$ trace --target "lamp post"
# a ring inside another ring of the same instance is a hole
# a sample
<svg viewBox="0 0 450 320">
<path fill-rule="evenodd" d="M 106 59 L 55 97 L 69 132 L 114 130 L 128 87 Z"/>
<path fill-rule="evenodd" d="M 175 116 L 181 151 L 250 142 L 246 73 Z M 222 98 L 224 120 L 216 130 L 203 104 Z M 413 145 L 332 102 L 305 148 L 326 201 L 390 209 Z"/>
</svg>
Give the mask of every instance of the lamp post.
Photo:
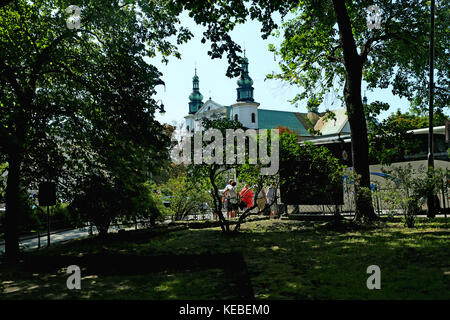
<svg viewBox="0 0 450 320">
<path fill-rule="evenodd" d="M 429 119 L 428 151 L 428 167 L 434 168 L 433 139 L 433 118 L 434 86 L 434 26 L 435 0 L 431 0 L 430 32 L 429 59 Z M 434 195 L 430 192 L 427 198 L 427 205 L 428 209 L 427 216 L 430 218 L 436 217 L 435 216 Z"/>
<path fill-rule="evenodd" d="M 160 109 L 159 113 L 163 115 L 166 113 L 164 109 L 164 105 L 161 99 L 160 99 L 156 101 L 156 105 L 158 105 L 159 103 Z"/>
</svg>

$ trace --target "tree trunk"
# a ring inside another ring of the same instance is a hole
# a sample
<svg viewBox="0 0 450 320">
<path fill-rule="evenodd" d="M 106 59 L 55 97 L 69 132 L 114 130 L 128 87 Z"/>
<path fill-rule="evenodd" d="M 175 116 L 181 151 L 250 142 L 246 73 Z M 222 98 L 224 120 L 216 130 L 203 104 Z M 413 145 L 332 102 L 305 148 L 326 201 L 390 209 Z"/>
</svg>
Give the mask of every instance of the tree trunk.
<svg viewBox="0 0 450 320">
<path fill-rule="evenodd" d="M 107 218 L 105 219 L 97 219 L 93 221 L 99 233 L 99 237 L 101 238 L 105 238 L 107 236 L 110 224 L 111 224 L 111 220 Z"/>
<path fill-rule="evenodd" d="M 19 216 L 22 207 L 20 203 L 20 169 L 22 160 L 18 149 L 10 152 L 8 159 L 8 173 L 6 191 L 6 204 L 5 227 L 5 254 L 7 259 L 11 261 L 17 260 L 20 252 L 19 248 L 18 227 Z"/>
<path fill-rule="evenodd" d="M 357 51 L 355 41 L 352 32 L 350 20 L 345 5 L 345 1 L 339 0 L 333 0 L 333 4 L 339 29 L 341 43 L 343 48 L 344 59 L 344 63 L 346 70 L 346 78 L 344 91 L 344 95 L 351 132 L 352 159 L 354 171 L 359 177 L 358 183 L 355 183 L 355 220 L 372 220 L 377 218 L 373 208 L 370 190 L 370 179 L 368 149 L 368 141 L 366 121 L 361 96 L 361 87 L 363 62 L 361 57 Z"/>
<path fill-rule="evenodd" d="M 229 233 L 230 231 L 228 222 L 224 217 L 222 213 L 221 206 L 222 206 L 221 202 L 221 198 L 219 195 L 219 191 L 217 186 L 215 182 L 215 176 L 217 169 L 215 166 L 209 170 L 209 178 L 211 183 L 213 187 L 213 196 L 214 210 L 218 216 L 219 217 L 220 225 L 221 228 L 223 233 Z"/>
</svg>

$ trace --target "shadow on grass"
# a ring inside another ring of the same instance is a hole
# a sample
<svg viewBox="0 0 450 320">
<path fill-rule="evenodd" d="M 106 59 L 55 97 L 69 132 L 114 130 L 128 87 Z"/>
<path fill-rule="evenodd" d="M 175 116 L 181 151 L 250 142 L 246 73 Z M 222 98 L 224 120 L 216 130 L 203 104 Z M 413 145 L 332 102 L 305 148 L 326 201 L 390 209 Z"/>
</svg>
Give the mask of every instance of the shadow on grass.
<svg viewBox="0 0 450 320">
<path fill-rule="evenodd" d="M 183 273 L 191 274 L 191 279 L 195 279 L 192 274 L 205 272 L 207 285 L 211 287 L 217 279 L 212 279 L 207 273 L 219 273 L 221 286 L 219 291 L 227 295 L 221 298 L 244 299 L 253 299 L 253 293 L 245 262 L 241 253 L 233 252 L 234 253 L 214 254 L 208 253 L 204 254 L 160 255 L 144 256 L 140 255 L 107 253 L 103 254 L 88 254 L 80 256 L 64 256 L 30 255 L 25 256 L 22 262 L 15 267 L 14 273 L 27 274 L 39 274 L 41 278 L 57 277 L 62 278 L 68 266 L 73 265 L 79 266 L 82 271 L 82 276 L 88 279 L 92 276 L 96 278 L 116 279 L 115 282 L 120 286 L 132 279 L 136 279 L 170 273 L 183 277 Z M 104 290 L 101 281 L 97 281 L 97 289 Z M 187 291 L 181 298 L 192 298 Z M 136 288 L 137 284 L 129 284 L 130 288 Z M 24 286 L 25 291 L 29 291 L 30 286 Z M 179 283 L 176 279 L 171 285 Z M 99 297 L 100 292 L 94 292 Z M 34 290 L 38 286 L 31 286 Z M 180 298 L 179 294 L 173 298 Z"/>
<path fill-rule="evenodd" d="M 95 277 L 86 279 L 87 286 L 81 298 L 110 298 L 117 299 L 135 297 L 139 299 L 218 299 L 239 298 L 253 296 L 257 299 L 450 299 L 450 261 L 449 232 L 442 223 L 425 221 L 421 229 L 410 229 L 403 227 L 402 223 L 388 223 L 373 227 L 338 230 L 323 228 L 325 222 L 266 220 L 244 224 L 239 234 L 224 236 L 219 229 L 185 230 L 156 236 L 140 233 L 135 242 L 132 232 L 127 235 L 127 241 L 121 236 L 112 235 L 107 239 L 91 239 L 73 242 L 28 256 L 21 272 L 30 276 L 37 265 L 43 266 L 40 276 L 75 263 L 79 264 L 84 277 Z M 366 270 L 369 265 L 377 265 L 381 268 L 382 290 L 368 290 L 366 284 L 368 276 Z M 64 290 L 66 275 L 61 278 L 60 292 Z M 26 287 L 35 284 L 20 277 Z M 11 290 L 15 283 L 7 283 L 5 288 Z M 73 295 L 66 289 L 62 298 Z M 17 297 L 24 297 L 17 290 Z M 45 287 L 46 283 L 41 281 L 41 286 Z"/>
</svg>

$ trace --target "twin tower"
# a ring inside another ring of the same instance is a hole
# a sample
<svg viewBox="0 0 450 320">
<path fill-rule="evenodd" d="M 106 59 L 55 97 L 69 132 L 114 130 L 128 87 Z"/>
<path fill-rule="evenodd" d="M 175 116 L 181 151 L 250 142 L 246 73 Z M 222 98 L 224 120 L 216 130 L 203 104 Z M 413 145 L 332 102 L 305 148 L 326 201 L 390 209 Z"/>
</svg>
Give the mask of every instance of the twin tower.
<svg viewBox="0 0 450 320">
<path fill-rule="evenodd" d="M 241 66 L 241 75 L 237 83 L 238 86 L 237 91 L 237 102 L 254 102 L 254 98 L 253 93 L 254 89 L 252 85 L 253 85 L 253 81 L 249 75 L 248 68 L 248 59 L 244 56 L 244 61 Z M 189 114 L 195 114 L 203 104 L 203 96 L 200 92 L 199 87 L 199 79 L 195 69 L 195 74 L 193 78 L 193 91 L 189 97 Z"/>
</svg>

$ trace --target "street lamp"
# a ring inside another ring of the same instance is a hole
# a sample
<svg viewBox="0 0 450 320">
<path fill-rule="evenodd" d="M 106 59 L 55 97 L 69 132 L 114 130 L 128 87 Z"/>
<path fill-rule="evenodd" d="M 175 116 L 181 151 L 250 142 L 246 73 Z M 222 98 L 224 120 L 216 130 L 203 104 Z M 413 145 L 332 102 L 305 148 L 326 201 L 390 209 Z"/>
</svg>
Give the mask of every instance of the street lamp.
<svg viewBox="0 0 450 320">
<path fill-rule="evenodd" d="M 433 139 L 433 120 L 434 80 L 434 26 L 435 0 L 431 0 L 431 4 L 430 31 L 429 60 L 429 119 L 428 151 L 428 167 L 434 168 Z M 427 204 L 428 210 L 427 217 L 433 218 L 435 215 L 434 197 L 431 192 L 427 197 Z"/>
<path fill-rule="evenodd" d="M 161 99 L 160 98 L 157 102 L 156 100 L 156 104 L 160 103 L 160 112 L 158 112 L 162 115 L 164 115 L 166 113 L 164 109 L 164 105 Z"/>
</svg>

